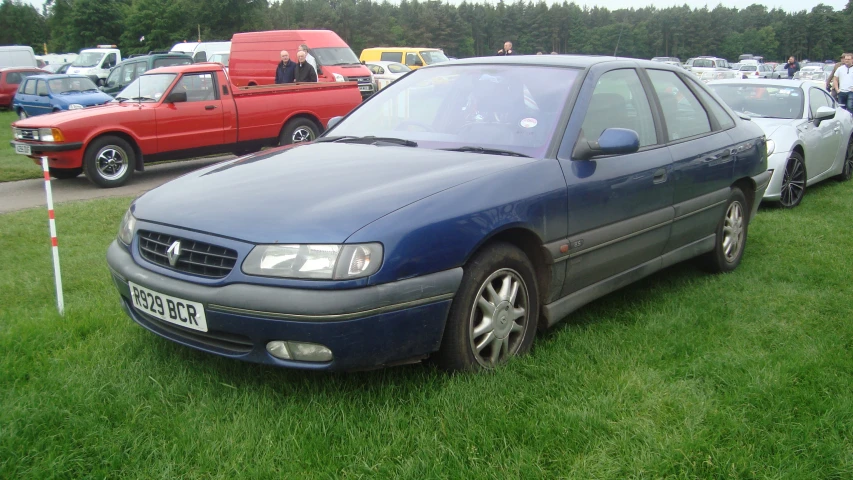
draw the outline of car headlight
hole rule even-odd
[[[772,154],[775,150],[775,142],[769,139],[766,141],[767,153],[768,156]]]
[[[68,107],[69,110],[83,109],[84,107],[83,105],[79,104],[70,104]]]
[[[288,278],[339,280],[352,279],[372,275],[378,270],[382,262],[383,248],[380,243],[367,243],[369,244],[337,245],[258,245],[252,250],[243,263],[242,270],[245,274]]]
[[[128,246],[131,244],[136,225],[136,220],[129,208],[123,218],[119,227],[118,238],[121,242]]]
[[[333,76],[336,82],[345,82],[346,80],[346,78],[342,75],[338,73],[333,73]]]
[[[39,140],[46,142],[64,142],[64,137],[61,132],[58,128],[39,128],[38,130]]]

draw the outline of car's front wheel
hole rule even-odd
[[[462,282],[451,306],[441,346],[435,358],[440,367],[453,371],[474,371],[494,368],[506,362],[512,357],[529,351],[534,339],[539,311],[538,292],[534,270],[529,259],[519,248],[507,243],[494,243],[481,250],[466,264]]]
[[[95,184],[101,187],[108,188],[123,186],[132,176],[135,163],[135,153],[131,145],[123,139],[115,136],[104,136],[93,141],[86,150],[84,158],[84,166],[87,178]]]
[[[845,155],[844,164],[842,168],[842,172],[836,177],[837,180],[842,182],[849,181],[853,175],[853,138],[852,136],[848,143]]]
[[[785,167],[781,188],[780,203],[783,208],[793,208],[799,205],[803,198],[806,187],[806,170],[803,157],[797,152],[792,152]]]
[[[21,108],[18,112],[18,115],[19,119],[23,119],[21,120],[28,118],[28,114],[22,109]]]
[[[714,273],[726,273],[735,270],[740,263],[744,252],[747,238],[749,217],[749,205],[743,192],[735,186],[731,191],[724,213],[716,229],[715,245],[713,250],[700,257],[701,265],[707,270]]]

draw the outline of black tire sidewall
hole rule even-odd
[[[311,120],[304,118],[295,118],[287,122],[282,130],[279,139],[279,145],[281,146],[293,144],[292,139],[295,132],[298,128],[303,127],[310,128],[313,133],[313,138],[316,139],[320,132],[316,124]]]
[[[536,333],[539,314],[538,288],[534,269],[529,259],[519,248],[507,243],[500,242],[489,245],[473,256],[465,266],[462,281],[450,307],[440,348],[435,358],[440,367],[452,371],[476,371],[484,369],[475,358],[471,346],[469,322],[470,313],[483,282],[493,273],[504,268],[512,269],[521,276],[527,287],[529,316],[520,347],[515,355],[523,355],[530,350]]]
[[[803,190],[797,202],[791,205],[784,205],[781,201],[781,193],[780,196],[780,203],[779,203],[782,208],[794,208],[800,205],[805,195],[807,187],[806,185],[807,179],[807,170],[805,162],[803,157],[797,152],[792,152],[785,164],[785,168],[786,170],[791,161],[796,159],[802,165],[803,173]]]
[[[121,186],[128,182],[132,175],[135,167],[136,158],[134,150],[128,142],[118,137],[112,136],[106,136],[94,140],[87,148],[84,155],[84,170],[88,179],[98,186],[105,188],[112,188]],[[122,176],[116,179],[110,180],[102,177],[97,166],[96,155],[101,149],[111,145],[121,148],[125,153],[127,157],[128,168]]]

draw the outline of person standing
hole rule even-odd
[[[835,72],[844,64],[843,59],[845,54],[842,54],[838,62],[834,65],[833,69],[829,75],[826,80],[826,89],[835,100],[838,101],[837,95],[837,91],[833,85],[833,80],[835,76]]]
[[[515,53],[512,49],[513,46],[511,41],[506,41],[504,44],[504,48],[498,51],[497,55],[499,56],[514,55]]]
[[[843,65],[836,70],[833,79],[833,86],[837,92],[838,99],[838,103],[849,111],[853,112],[853,54],[846,52],[843,56]]]
[[[306,62],[309,63],[314,69],[316,73],[317,70],[317,66],[315,58],[309,52],[307,44],[301,44],[298,48],[299,51],[305,52],[306,56]]]
[[[788,79],[793,79],[795,73],[800,70],[800,66],[793,56],[789,57],[789,58],[785,68],[786,68],[788,75]]]
[[[280,51],[281,60],[276,69],[275,84],[282,84],[293,83],[295,79],[296,67],[296,63],[291,60],[290,59],[288,51],[284,50]]]
[[[297,63],[296,67],[295,80],[297,83],[306,82],[316,82],[318,81],[316,73],[313,66],[306,61],[306,52],[301,50],[297,52]]]

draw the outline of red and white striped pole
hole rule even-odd
[[[50,178],[48,163],[48,157],[42,156],[41,163],[43,168],[49,218],[49,226],[51,238],[54,272],[56,286],[57,304],[60,315],[64,315],[64,302],[60,268],[57,237],[55,222],[55,215],[54,211]]]

